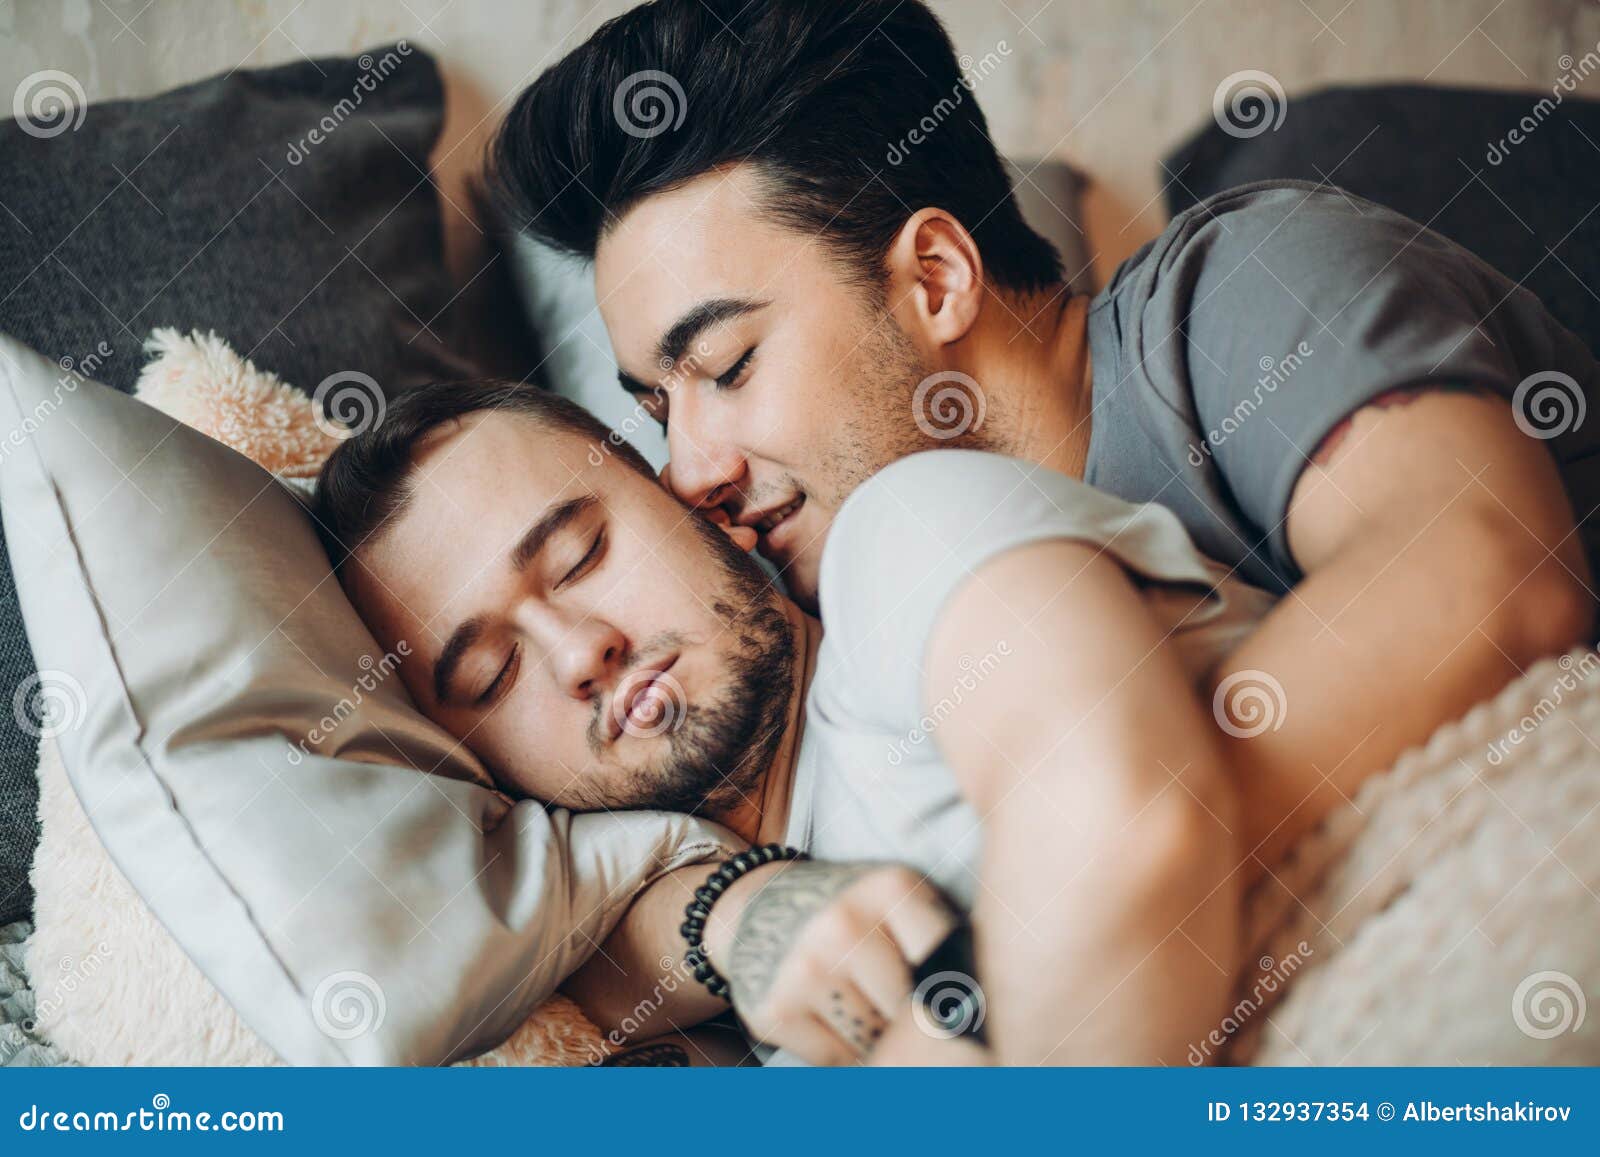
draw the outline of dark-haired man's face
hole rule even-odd
[[[623,376],[648,412],[666,422],[671,458],[665,480],[687,503],[725,508],[734,522],[757,528],[759,550],[778,565],[791,595],[814,609],[822,548],[833,517],[851,491],[883,466],[913,451],[946,444],[916,422],[912,398],[930,370],[936,347],[920,348],[865,288],[849,281],[822,242],[769,219],[758,202],[758,178],[747,166],[706,175],[636,205],[601,241],[596,256],[597,292]]]
[[[652,807],[717,814],[740,802],[766,769],[783,734],[796,676],[793,612],[748,557],[651,480],[577,434],[551,430],[522,415],[485,411],[435,433],[419,448],[407,507],[351,562],[345,582],[359,611],[388,651],[408,642],[399,673],[420,707],[480,757],[507,791],[575,808]]]

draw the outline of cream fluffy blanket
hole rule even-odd
[[[1487,1064],[1504,1065],[1600,1064],[1600,1023],[1588,1014],[1588,1000],[1600,995],[1600,653],[1581,648],[1535,668],[1367,783],[1353,802],[1297,847],[1293,856],[1252,898],[1247,917],[1255,974],[1246,978],[1233,1017],[1239,1029],[1231,1059],[1246,1063],[1297,1065]]]

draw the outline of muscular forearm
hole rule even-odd
[[[1467,388],[1418,387],[1382,395],[1329,432],[1296,483],[1285,528],[1293,555],[1307,575],[1215,675],[1213,686],[1235,674],[1234,695],[1263,692],[1261,718],[1227,714],[1230,695],[1213,701],[1221,720],[1233,725],[1221,741],[1245,806],[1243,850],[1256,870],[1274,863],[1295,840],[1355,793],[1366,778],[1486,697],[1538,657],[1563,650],[1588,636],[1594,609],[1589,571],[1557,468],[1544,443],[1525,435],[1505,400]]]
[[[986,822],[983,890],[974,914],[982,985],[993,1020],[989,1034],[1001,1064],[1183,1064],[1192,1044],[1216,1026],[1234,981],[1238,894],[1232,846],[1217,838],[1217,822],[1187,797],[1158,799],[1124,823],[1106,825],[1102,839],[1063,841],[1057,808],[1074,806],[1067,797],[1049,803],[1033,794],[1030,803],[999,807]]]
[[[1227,764],[1234,775],[1243,809],[1241,848],[1250,878],[1273,866],[1297,839],[1355,794],[1366,778],[1498,689],[1536,658],[1578,642],[1582,632],[1581,587],[1556,560],[1532,551],[1517,559],[1506,552],[1507,534],[1464,520],[1443,519],[1401,542],[1377,533],[1343,551],[1302,582],[1212,676],[1211,690],[1233,677],[1223,694],[1212,698]],[[1536,623],[1520,610],[1535,591],[1534,601],[1555,614]]]
[[[1238,898],[1232,789],[1224,775],[1207,714],[1141,598],[1117,564],[1073,542],[1029,546],[993,561],[953,599],[929,647],[929,702],[942,682],[960,675],[960,656],[981,651],[1000,632],[1010,642],[1008,661],[979,683],[937,733],[940,744],[984,825],[984,856],[974,918],[980,977],[991,1018],[990,1040],[1003,1063],[1181,1063],[1191,1044],[1216,1025],[1234,981]]]

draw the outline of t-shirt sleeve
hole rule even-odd
[[[1301,574],[1288,549],[1286,515],[1295,482],[1324,439],[1340,420],[1385,391],[1431,384],[1486,388],[1509,397],[1518,382],[1513,351],[1496,344],[1483,324],[1505,300],[1498,283],[1469,252],[1403,216],[1332,189],[1299,186],[1262,189],[1215,203],[1166,259],[1161,281],[1174,287],[1166,306],[1187,339],[1185,358],[1198,436],[1191,452],[1211,456],[1240,509],[1268,536],[1275,563],[1296,578]]]
[[[920,718],[926,644],[950,596],[989,560],[1015,547],[1051,539],[1070,539],[1100,546],[1141,582],[1174,584],[1195,589],[1207,602],[1191,619],[1202,623],[1222,609],[1222,594],[1214,587],[1220,571],[1195,548],[1175,515],[1161,505],[1133,505],[1052,470],[1005,456],[966,450],[938,450],[912,455],[885,468],[851,494],[834,521],[821,565],[820,602],[825,635],[816,679],[835,696],[836,709],[892,727]],[[968,656],[976,668],[1000,659],[1014,641],[996,638],[992,654]]]

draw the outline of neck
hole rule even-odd
[[[1081,479],[1089,447],[1092,406],[1092,378],[1087,335],[1088,297],[1059,286],[1026,295],[987,290],[981,311],[969,333],[948,348],[953,367],[970,375],[990,397],[983,430],[993,448]]]
[[[782,841],[788,826],[794,776],[804,729],[804,706],[822,634],[822,625],[785,598],[784,607],[796,640],[793,692],[790,699],[782,738],[771,762],[758,781],[753,793],[730,811],[710,817],[725,826],[751,845]]]

